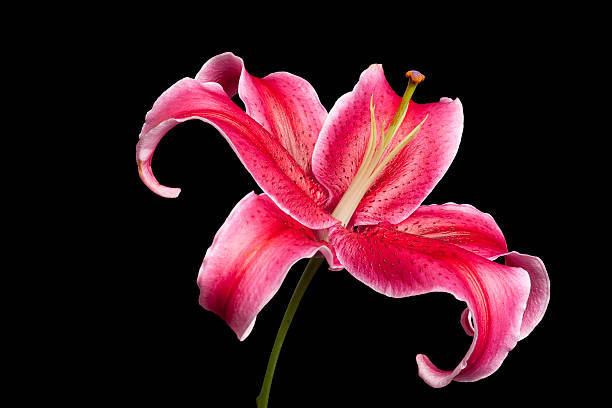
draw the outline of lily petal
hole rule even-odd
[[[311,160],[314,147],[324,122],[327,116],[327,112],[320,102],[315,90],[306,80],[286,72],[279,72],[271,74],[262,79],[249,75],[244,68],[240,81],[239,94],[245,105],[247,113],[271,133],[276,136],[281,144],[291,155],[308,176],[312,176]]]
[[[460,322],[464,330],[469,336],[473,336],[474,334],[474,326],[472,320],[472,316],[470,311],[467,307],[462,313],[461,315]]]
[[[514,251],[512,252],[503,254],[507,266],[519,267],[525,270],[529,274],[531,285],[526,307],[521,324],[519,340],[521,340],[528,336],[542,319],[547,308],[550,298],[550,280],[544,264],[539,257],[522,254]],[[473,327],[468,316],[470,310],[466,308],[461,316],[461,323],[467,334],[473,336]]]
[[[211,124],[223,135],[257,183],[275,202],[282,209],[310,228],[319,229],[326,228],[336,221],[319,207],[326,199],[326,191],[319,183],[307,176],[283,146],[267,131],[231,101],[220,84],[213,82],[203,83],[190,78],[184,78],[176,83],[160,96],[146,116],[137,147],[137,160],[141,179],[151,190],[165,197],[176,197],[181,190],[159,185],[152,172],[151,162],[154,151],[161,138],[171,129],[179,123],[192,119],[198,119]]]
[[[393,227],[399,231],[444,241],[461,247],[483,257],[494,260],[501,256],[505,256],[505,265],[524,269],[529,274],[531,285],[529,297],[522,321],[520,339],[526,337],[541,320],[546,310],[550,296],[550,281],[544,263],[537,257],[508,251],[504,237],[501,231],[490,214],[484,213],[470,205],[462,204],[449,203],[441,205],[420,206],[409,218]],[[473,328],[468,317],[469,309],[466,309],[461,317],[461,323],[468,335],[473,335]]]
[[[428,118],[416,137],[396,157],[391,160],[361,201],[354,214],[353,223],[357,225],[368,225],[386,221],[393,224],[403,221],[419,206],[448,169],[458,149],[463,127],[463,111],[460,101],[443,98],[438,103],[420,104],[411,101],[405,118],[387,151],[393,148],[429,114]],[[359,81],[352,91],[342,96],[332,108],[324,125],[313,155],[313,171],[318,180],[327,188],[330,194],[326,207],[330,211],[335,207],[355,176],[365,153],[370,133],[370,101],[372,97],[378,127],[390,123],[402,99],[391,88],[386,79],[381,65],[372,65],[361,74]]]
[[[531,332],[542,319],[547,308],[550,298],[550,280],[544,264],[541,259],[537,257],[516,252],[511,252],[505,255],[505,264],[508,266],[521,268],[525,270],[529,273],[531,284],[531,289],[522,321],[519,340],[521,340],[531,333]]]
[[[195,77],[196,80],[203,83],[212,82],[219,83],[230,98],[234,96],[237,92],[240,77],[243,70],[243,60],[232,53],[226,52],[213,57],[206,62]]]
[[[376,115],[378,120],[383,120],[388,124],[391,120],[399,103],[400,99],[393,91],[386,81],[380,65],[372,65],[362,73],[358,82],[352,91],[341,96],[333,106],[323,126],[313,154],[312,163],[314,175],[328,190],[330,194],[326,207],[329,211],[333,210],[350,184],[358,170],[367,147],[370,133],[370,102],[373,95],[373,102],[376,107]]]
[[[212,245],[207,251],[199,272],[198,283],[200,290],[199,303],[205,308],[217,314],[225,320],[234,331],[240,340],[244,340],[252,330],[257,315],[278,290],[291,266],[300,259],[313,257],[319,250],[332,265],[334,255],[326,242],[316,240],[314,233],[300,224],[278,208],[268,196],[250,193],[238,203],[216,235]]]
[[[425,355],[417,355],[419,374],[432,387],[443,387],[453,380],[462,381],[475,381],[491,374],[497,370],[510,350],[515,346],[520,337],[522,319],[530,289],[529,273],[520,268],[501,265],[456,246],[442,241],[401,232],[390,226],[374,226],[360,227],[358,232],[353,232],[336,225],[330,228],[329,241],[334,245],[338,257],[348,271],[359,280],[379,292],[391,297],[406,297],[431,292],[448,292],[467,303],[474,320],[474,337],[471,346],[466,355],[454,370],[446,371],[436,368]]]
[[[306,174],[312,176],[311,163],[312,153],[321,128],[327,116],[327,112],[320,102],[316,92],[309,82],[298,76],[285,72],[275,72],[261,79],[251,75],[246,71],[242,59],[231,53],[225,53],[214,57],[205,64],[196,76],[199,82],[219,82],[230,98],[237,92],[245,105],[246,112],[272,134],[291,155]]]
[[[491,215],[480,211],[471,205],[450,203],[435,205],[420,206],[405,220],[394,226],[399,231],[429,238],[441,240],[459,246],[476,254],[492,260],[508,252],[504,236]]]

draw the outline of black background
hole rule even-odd
[[[259,315],[253,333],[242,343],[222,320],[199,306],[196,278],[204,253],[234,205],[250,191],[261,192],[224,139],[210,126],[193,120],[172,129],[158,146],[152,166],[161,184],[183,188],[178,199],[164,199],[150,192],[139,180],[134,160],[134,149],[145,115],[159,95],[181,77],[193,77],[206,60],[228,50],[243,58],[250,74],[261,77],[276,71],[287,71],[309,80],[328,112],[338,97],[352,89],[363,70],[373,63],[382,63],[389,83],[399,95],[404,91],[406,70],[417,69],[428,77],[412,98],[419,103],[437,101],[441,97],[461,98],[466,122],[459,152],[448,172],[424,203],[465,202],[493,215],[505,235],[510,249],[540,257],[546,265],[552,282],[552,297],[546,316],[532,334],[518,344],[495,374],[476,383],[453,383],[442,389],[429,388],[417,375],[415,355],[424,352],[442,369],[453,369],[471,344],[458,322],[464,306],[449,294],[432,294],[406,299],[388,299],[358,282],[345,271],[332,272],[322,268],[307,291],[283,347],[272,388],[270,407],[331,406],[413,406],[419,403],[488,406],[492,401],[513,403],[542,402],[555,395],[590,397],[582,391],[573,363],[575,327],[567,328],[567,318],[574,307],[570,300],[582,283],[567,279],[572,271],[560,217],[576,206],[576,197],[584,186],[576,180],[572,127],[580,120],[568,105],[568,66],[579,60],[573,29],[551,13],[535,16],[525,13],[506,14],[508,10],[488,10],[489,19],[465,20],[457,16],[441,20],[407,5],[383,12],[365,7],[337,16],[327,14],[326,9],[286,10],[274,16],[264,7],[178,10],[160,9],[149,15],[113,13],[92,41],[100,52],[82,65],[102,68],[91,79],[105,107],[97,118],[109,153],[104,165],[114,178],[102,185],[106,193],[93,194],[91,205],[104,203],[104,210],[95,216],[98,229],[108,232],[95,259],[95,298],[83,290],[85,320],[96,322],[87,338],[95,343],[81,352],[84,382],[83,404],[106,399],[143,405],[158,403],[169,406],[254,406],[278,324],[306,261],[301,261],[292,268],[280,290]]]

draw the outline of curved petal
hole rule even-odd
[[[531,286],[529,295],[521,326],[520,340],[526,337],[541,320],[547,307],[550,296],[550,281],[545,266],[539,258],[514,252],[508,252],[504,236],[491,215],[481,212],[472,206],[448,203],[441,205],[435,205],[421,206],[403,222],[393,226],[397,230],[404,232],[444,241],[461,247],[483,257],[494,260],[500,256],[505,256],[505,265],[524,269],[529,274]],[[473,335],[473,326],[470,330],[469,308],[461,316],[461,323],[468,335]]]
[[[508,251],[504,236],[491,215],[481,212],[471,205],[448,203],[441,205],[434,205],[420,206],[405,220],[394,226],[399,231],[429,238],[441,240],[461,247],[483,257],[493,260]]]
[[[522,268],[529,274],[531,285],[526,307],[521,324],[519,340],[521,340],[528,336],[542,319],[547,308],[550,298],[550,280],[544,264],[539,257],[522,254],[513,251],[505,254],[505,264],[509,266]],[[466,323],[471,323],[466,316],[470,310],[466,308],[462,314],[461,319],[461,323],[468,335],[473,335],[473,331],[466,327]]]
[[[238,203],[216,235],[212,245],[207,251],[199,272],[198,283],[200,290],[199,303],[205,308],[216,313],[228,323],[240,340],[244,340],[253,328],[257,315],[278,290],[291,266],[300,259],[312,257],[319,251],[325,256],[331,266],[333,255],[326,242],[317,241],[313,232],[300,224],[279,209],[265,194],[259,196],[251,192]]]
[[[525,312],[522,321],[519,340],[521,340],[531,333],[537,324],[541,321],[546,310],[550,299],[550,280],[544,264],[540,258],[515,252],[511,252],[505,255],[505,264],[508,266],[521,268],[527,271],[529,275],[531,283],[531,287]]]
[[[310,228],[318,229],[327,227],[336,221],[319,207],[326,199],[326,192],[317,182],[306,175],[280,143],[268,132],[231,101],[220,84],[214,82],[202,83],[190,78],[184,78],[176,83],[160,96],[146,117],[137,146],[137,159],[140,176],[144,183],[156,193],[165,197],[176,197],[181,190],[159,185],[151,170],[151,162],[154,150],[163,136],[177,124],[190,119],[198,119],[211,124],[223,135],[257,183],[276,203],[282,209]]]
[[[291,155],[306,174],[312,176],[311,163],[312,153],[320,131],[328,113],[320,102],[316,92],[309,82],[302,78],[286,72],[275,72],[261,79],[251,75],[246,71],[242,59],[231,53],[225,53],[214,57],[205,64],[196,76],[196,80],[203,82],[219,82],[230,97],[238,93],[245,105],[246,112],[272,134]]]
[[[470,311],[468,307],[462,313],[460,318],[460,322],[463,328],[467,335],[472,336],[474,335],[474,327],[472,319],[472,316]]]
[[[472,344],[465,357],[453,371],[438,370],[424,355],[417,355],[420,376],[432,387],[443,387],[453,380],[462,381],[475,381],[491,374],[498,369],[509,351],[513,348],[519,339],[522,319],[530,288],[529,274],[520,268],[501,265],[474,254],[457,246],[442,241],[400,232],[390,226],[361,227],[359,232],[353,232],[336,225],[330,228],[330,242],[334,245],[338,257],[348,271],[359,280],[379,292],[391,297],[406,297],[425,293],[442,291],[451,293],[457,298],[467,303],[474,319],[474,336]]]
[[[461,102],[443,97],[438,103],[420,104],[411,101],[405,118],[388,149],[392,149],[429,114],[428,118],[418,134],[387,166],[361,201],[354,214],[353,223],[357,225],[376,224],[385,221],[395,224],[404,220],[416,209],[439,181],[450,165],[457,151],[463,127],[463,114]],[[370,132],[370,100],[372,96],[379,128],[390,123],[402,99],[391,88],[387,82],[381,65],[372,65],[361,74],[359,81],[352,91],[340,98],[331,110],[325,123],[313,154],[313,171],[318,180],[328,189],[330,196],[326,206],[327,210],[333,210],[353,179],[363,158]]]
[[[244,65],[242,59],[230,52],[226,52],[213,57],[206,62],[195,77],[196,80],[203,83],[210,82],[215,82],[220,84],[227,95],[231,98],[237,93],[239,81]]]

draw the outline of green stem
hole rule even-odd
[[[262,387],[259,396],[256,398],[257,408],[267,408],[271,385],[276,365],[283,342],[299,304],[311,280],[323,261],[323,258],[311,258],[304,271],[293,293],[282,320],[271,352],[266,371]]]

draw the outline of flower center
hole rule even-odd
[[[347,225],[362,198],[374,183],[382,171],[393,158],[415,137],[426,120],[428,115],[407,135],[391,150],[387,149],[401,125],[406,115],[411,97],[418,83],[422,82],[426,77],[417,71],[408,71],[405,76],[409,79],[407,87],[400,104],[391,122],[386,130],[383,122],[379,137],[378,133],[372,94],[370,102],[371,122],[371,131],[361,164],[351,183],[331,215],[341,222],[343,226]]]

